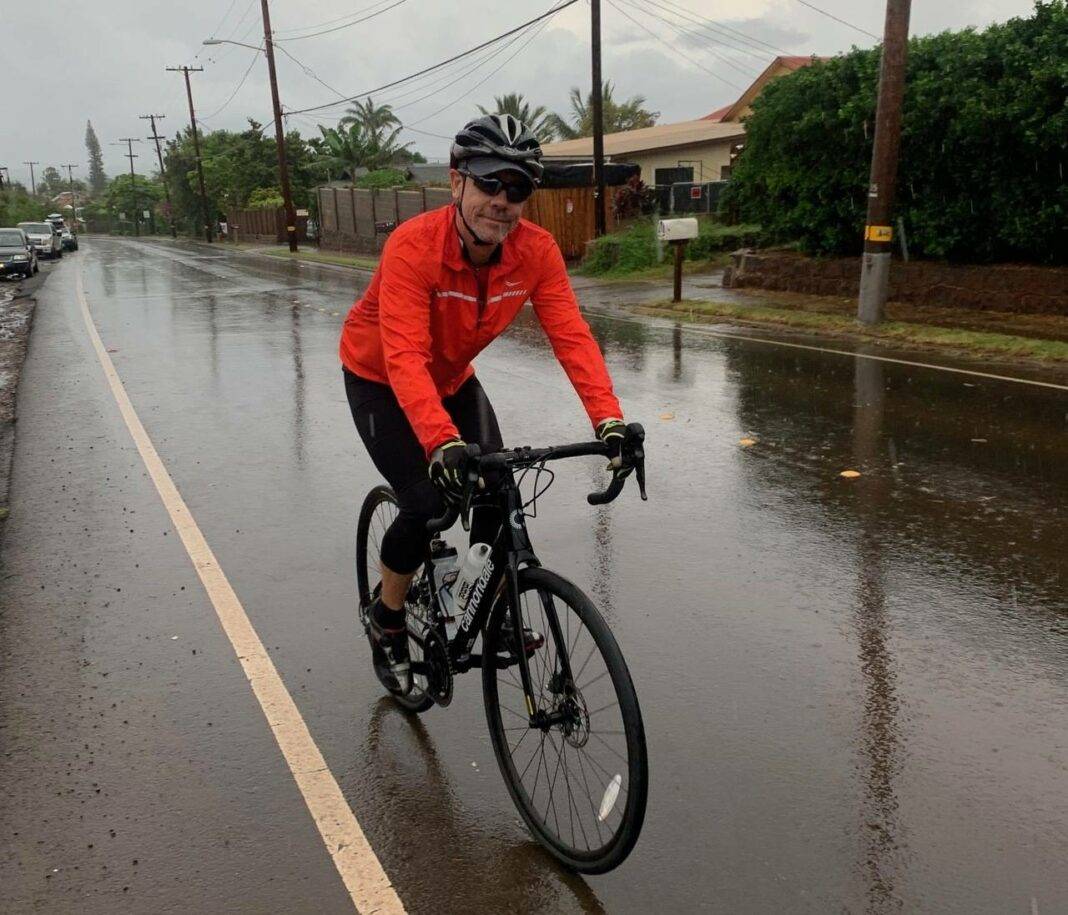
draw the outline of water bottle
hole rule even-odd
[[[458,574],[453,591],[455,605],[454,612],[457,617],[463,618],[476,586],[488,565],[491,551],[491,545],[483,543],[476,543],[471,545]]]
[[[438,538],[431,542],[431,558],[433,565],[433,585],[437,591],[439,603],[445,621],[447,638],[451,640],[457,628],[454,594],[454,586],[459,570],[459,563],[457,550]]]

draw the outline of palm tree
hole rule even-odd
[[[368,149],[366,139],[361,128],[356,124],[344,127],[330,128],[318,125],[323,138],[319,145],[322,153],[318,161],[331,172],[348,172],[350,179],[355,177],[355,170],[365,165]]]
[[[611,81],[605,81],[602,90],[602,114],[605,133],[613,133],[653,126],[659,117],[659,112],[650,111],[644,108],[646,101],[644,96],[636,95],[619,104],[613,97],[613,87]],[[548,116],[557,135],[564,140],[591,136],[593,132],[593,107],[592,90],[584,100],[579,87],[573,87],[569,95],[571,110],[571,119],[570,123],[557,113]]]
[[[477,106],[484,116],[492,113],[501,114],[509,114],[526,125],[535,135],[541,143],[551,142],[555,137],[555,130],[552,120],[553,115],[543,106],[532,107],[525,99],[521,93],[509,93],[503,96],[494,98],[494,108],[492,112],[481,105]]]
[[[401,123],[393,111],[391,105],[387,104],[376,106],[369,95],[365,100],[356,102],[354,106],[347,109],[345,116],[340,119],[338,127],[348,127],[352,125],[358,125],[371,141],[380,140],[383,130],[395,126],[399,127]]]

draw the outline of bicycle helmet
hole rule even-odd
[[[481,178],[499,171],[514,171],[522,174],[537,186],[545,169],[540,161],[542,153],[539,141],[527,126],[510,114],[485,115],[469,122],[456,136],[451,149],[450,166],[465,171]]]

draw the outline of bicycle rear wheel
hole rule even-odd
[[[359,620],[365,634],[367,630],[366,609],[378,592],[381,580],[381,539],[399,512],[397,497],[389,486],[380,485],[373,488],[365,498],[357,523],[357,543],[356,568]],[[407,711],[422,712],[433,706],[433,700],[427,693],[427,681],[424,675],[413,675],[411,691],[403,695],[390,687],[388,680],[375,666],[376,676],[398,704]],[[426,621],[418,616],[420,608],[408,603],[408,630],[422,633]],[[412,662],[423,661],[423,652],[419,641],[409,638],[409,646]],[[413,585],[416,591],[420,591],[418,575]]]
[[[608,626],[587,596],[569,581],[543,568],[527,568],[520,572],[519,584],[522,624],[544,634],[544,643],[529,652],[528,664],[534,693],[535,717],[544,712],[540,726],[531,726],[516,655],[501,635],[509,603],[503,589],[484,632],[483,685],[487,719],[497,760],[511,795],[528,827],[545,847],[568,866],[585,873],[602,873],[619,865],[635,847],[644,819],[648,786],[647,752],[639,705],[625,661]]]

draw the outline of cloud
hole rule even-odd
[[[167,66],[203,63],[205,70],[192,76],[197,112],[204,118],[234,98],[209,126],[242,129],[248,117],[268,121],[270,102],[263,60],[256,60],[243,87],[236,89],[255,52],[237,47],[204,48],[200,42],[211,34],[256,43],[262,36],[258,5],[254,0],[186,0],[185,4],[153,0],[97,0],[64,5],[62,28],[42,30],[37,8],[25,3],[6,4],[4,19],[4,53],[7,71],[32,78],[33,92],[9,96],[0,138],[0,161],[17,181],[30,179],[22,160],[84,163],[76,174],[85,175],[84,123],[91,118],[102,145],[109,175],[126,170],[122,147],[108,145],[123,136],[148,136],[138,114],[166,113],[160,129],[170,136],[189,122],[182,76],[164,71]],[[512,27],[550,5],[550,0],[530,8],[488,0],[410,0],[380,17],[329,35],[284,44],[287,49],[324,82],[347,94],[369,89],[442,59]],[[555,110],[565,110],[570,86],[589,86],[589,8],[582,2],[560,12],[529,46],[523,40],[473,70],[471,61],[422,81],[411,94],[382,93],[410,105],[400,112],[422,129],[447,135],[493,96],[516,90]],[[743,68],[763,69],[761,59],[698,42],[692,30],[684,39],[661,22],[638,11],[654,8],[644,0],[637,7],[624,7],[669,44],[665,47],[605,4],[604,72],[623,97],[641,93],[665,121],[696,117],[734,99],[738,93],[684,59],[672,46],[740,86],[749,80],[709,52],[718,51]],[[712,19],[758,40],[799,53],[831,54],[869,40],[791,0],[657,0],[658,4]],[[916,4],[912,15],[914,35],[1029,14],[1032,0],[958,0],[954,3]],[[323,0],[303,5],[274,1],[272,15],[279,38],[294,36],[292,30],[352,13],[353,0]],[[331,92],[282,55],[277,62],[283,105],[291,110],[329,101]],[[880,31],[882,4],[858,4],[853,0],[820,0],[819,5],[874,32]],[[430,155],[444,155],[448,142],[412,133],[418,148]],[[143,143],[137,170],[150,171],[154,157],[150,143]],[[316,133],[313,123],[294,118],[290,123],[310,136]]]

